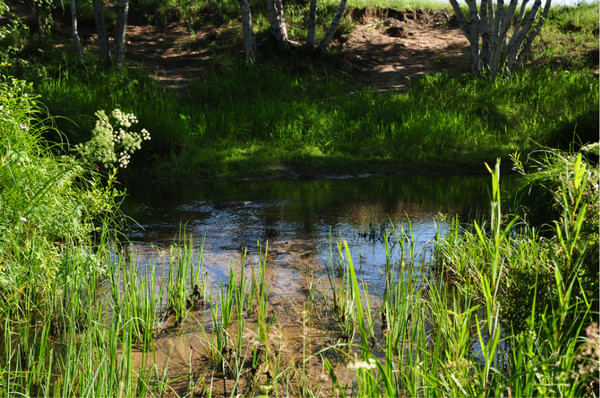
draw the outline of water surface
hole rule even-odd
[[[198,254],[203,249],[203,262],[210,281],[217,283],[227,277],[230,266],[238,264],[246,249],[251,264],[258,251],[258,242],[263,249],[268,244],[271,291],[277,294],[292,295],[305,289],[307,275],[320,277],[326,275],[326,267],[337,260],[337,243],[343,240],[348,242],[359,278],[369,284],[370,292],[381,292],[383,280],[380,272],[386,263],[384,237],[386,232],[391,235],[392,263],[404,260],[401,245],[395,237],[401,229],[413,237],[413,247],[405,243],[404,256],[412,249],[416,258],[427,261],[428,251],[436,233],[444,234],[449,225],[449,220],[457,216],[463,221],[488,206],[489,194],[489,177],[473,176],[395,176],[313,180],[230,182],[137,187],[133,189],[127,204],[128,212],[136,221],[129,235],[138,262],[142,265],[157,267],[158,275],[167,273],[170,244],[180,243],[183,235],[192,236],[192,245]]]

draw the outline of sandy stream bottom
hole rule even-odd
[[[330,396],[334,394],[329,373],[324,367],[321,355],[328,358],[341,385],[351,385],[356,373],[346,367],[355,358],[348,349],[325,349],[339,343],[341,335],[340,328],[332,313],[332,295],[328,279],[323,273],[323,259],[311,242],[286,242],[270,244],[265,279],[269,289],[267,319],[272,325],[269,332],[270,347],[271,353],[279,358],[279,378],[278,393],[285,396],[304,396],[301,386],[322,396]],[[255,373],[251,371],[252,352],[254,345],[259,345],[256,320],[253,314],[245,319],[244,346],[239,358],[246,362],[237,386],[231,374],[226,374],[212,366],[207,348],[211,340],[212,318],[208,306],[197,310],[190,310],[185,320],[177,326],[171,316],[163,322],[161,331],[155,339],[155,351],[151,365],[155,364],[161,374],[167,366],[169,385],[166,390],[168,396],[183,396],[192,393],[198,396],[210,395],[214,396],[231,395],[236,387],[236,394],[257,395],[256,384],[266,383],[267,373],[274,371],[261,366]],[[231,265],[238,268],[242,258],[242,253],[211,253],[204,250],[204,265],[209,270],[217,263]],[[169,254],[158,252],[149,246],[137,246],[135,250],[137,261],[160,264],[161,259],[168,261]],[[223,277],[225,271],[221,270],[208,277],[208,286],[214,283],[213,299],[217,298],[218,283],[215,278]],[[246,260],[246,279],[250,277],[252,267],[257,267],[256,255],[249,254]],[[227,330],[232,346],[237,337],[237,320]],[[382,302],[376,295],[368,299],[374,314]],[[142,354],[138,352],[133,354],[134,363],[140,366]],[[310,287],[314,287],[313,305],[311,306]],[[381,332],[379,321],[375,331]]]

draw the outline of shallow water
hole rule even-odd
[[[292,295],[306,289],[306,276],[325,276],[332,257],[337,262],[337,245],[342,239],[348,242],[358,277],[369,285],[370,292],[379,294],[384,286],[380,271],[385,265],[384,234],[391,234],[392,262],[409,261],[411,249],[415,259],[427,261],[430,244],[436,233],[444,234],[450,220],[456,216],[463,221],[487,207],[489,177],[475,176],[396,176],[314,180],[214,183],[140,187],[133,188],[127,204],[128,213],[136,220],[129,235],[132,249],[140,266],[155,265],[158,276],[168,273],[169,245],[181,242],[183,236],[192,237],[192,246],[198,254],[202,247],[204,267],[210,283],[227,279],[230,265],[239,263],[246,248],[250,262],[256,259],[259,241],[263,251],[268,242],[271,291],[277,294]],[[413,237],[412,249],[405,243],[404,252],[401,248],[403,240],[396,238],[402,230]]]
[[[427,263],[436,233],[444,234],[455,216],[463,223],[488,207],[489,176],[397,176],[315,180],[216,183],[136,187],[130,194],[124,210],[138,222],[131,225],[129,250],[134,253],[139,272],[148,274],[151,268],[164,281],[169,271],[170,247],[183,244],[182,236],[190,237],[196,264],[202,264],[208,286],[214,286],[211,303],[218,303],[215,296],[221,282],[226,286],[231,267],[240,273],[239,264],[245,264],[246,277],[256,265],[260,242],[261,257],[268,245],[265,279],[268,286],[267,318],[272,322],[268,339],[272,350],[277,350],[281,363],[292,368],[302,362],[302,373],[323,396],[333,396],[323,365],[320,350],[328,348],[326,354],[335,367],[336,376],[342,385],[353,385],[356,375],[347,365],[347,353],[331,350],[341,339],[340,321],[334,314],[333,291],[326,271],[338,263],[338,243],[345,239],[348,243],[358,278],[368,286],[369,294],[360,297],[363,302],[368,298],[370,311],[375,315],[381,305],[385,281],[381,273],[386,265],[384,242],[386,231],[390,234],[391,263],[417,261]],[[195,368],[193,380],[211,380],[211,396],[231,394],[233,381],[219,376],[211,366],[207,349],[214,327],[209,306],[189,311],[180,326],[171,317],[163,318],[159,334],[155,337],[154,362],[159,369],[166,368],[172,381],[170,387],[180,395],[188,394],[187,374]],[[255,316],[251,313],[245,321],[244,338],[245,350],[252,350],[258,334]],[[373,327],[378,340],[384,341],[383,325],[378,316]],[[394,267],[408,272],[428,272],[428,267]],[[241,380],[240,391],[251,391],[255,382]],[[412,237],[412,246],[398,236],[402,230]],[[280,383],[297,388],[298,380],[287,380]],[[230,327],[229,333],[235,341],[236,330]]]

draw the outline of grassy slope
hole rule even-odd
[[[74,122],[60,125],[72,142],[83,140],[91,129],[91,116],[97,110],[118,107],[139,117],[141,126],[148,128],[153,136],[151,148],[139,153],[132,163],[133,177],[187,179],[210,178],[261,178],[361,173],[444,172],[484,171],[483,164],[517,151],[525,153],[540,144],[567,147],[573,140],[586,142],[598,136],[598,80],[592,69],[597,31],[597,8],[582,5],[577,10],[555,8],[532,53],[533,65],[514,75],[511,81],[471,80],[468,76],[430,75],[404,93],[378,93],[352,83],[351,77],[333,73],[326,61],[262,55],[267,60],[259,68],[249,68],[231,59],[224,66],[215,65],[216,72],[195,84],[182,96],[162,89],[145,76],[132,71],[117,73],[100,69],[89,63],[83,68],[70,66],[49,72],[53,79],[44,79],[37,86],[51,112],[65,116]]]

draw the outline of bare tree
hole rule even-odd
[[[126,43],[126,35],[127,21],[129,5],[129,0],[119,0],[118,2],[117,19],[115,35],[114,46],[114,60],[115,66],[119,69],[123,67],[125,59]]]
[[[76,0],[71,0],[70,4],[71,6],[72,33],[73,37],[76,56],[79,62],[81,62],[83,57],[82,45],[81,42],[78,31]]]
[[[450,0],[460,26],[470,43],[471,71],[474,76],[479,76],[485,73],[494,76],[501,74],[508,76],[520,66],[528,53],[535,38],[539,33],[551,7],[551,0],[545,0],[544,10],[541,10],[542,0],[535,0],[530,10],[526,8],[529,0],[522,0],[519,7],[519,0],[511,0],[506,6],[503,0],[498,0],[495,5],[493,0],[480,0],[480,5],[478,10],[477,0],[465,0],[468,7],[468,19],[460,7],[457,0]],[[515,17],[518,8],[518,15]]]
[[[109,63],[110,61],[110,56],[108,35],[104,17],[103,10],[102,0],[92,0],[93,9],[97,33],[98,37],[99,55],[104,62]]]
[[[271,29],[271,33],[276,40],[281,43],[287,43],[288,37],[287,31],[287,27],[285,22],[283,8],[283,4],[282,0],[267,0],[267,6],[268,16],[270,24]]]
[[[246,63],[251,64],[256,64],[256,43],[253,31],[251,11],[251,5],[250,0],[239,0],[241,14],[242,26],[244,42],[244,46],[246,58]]]

